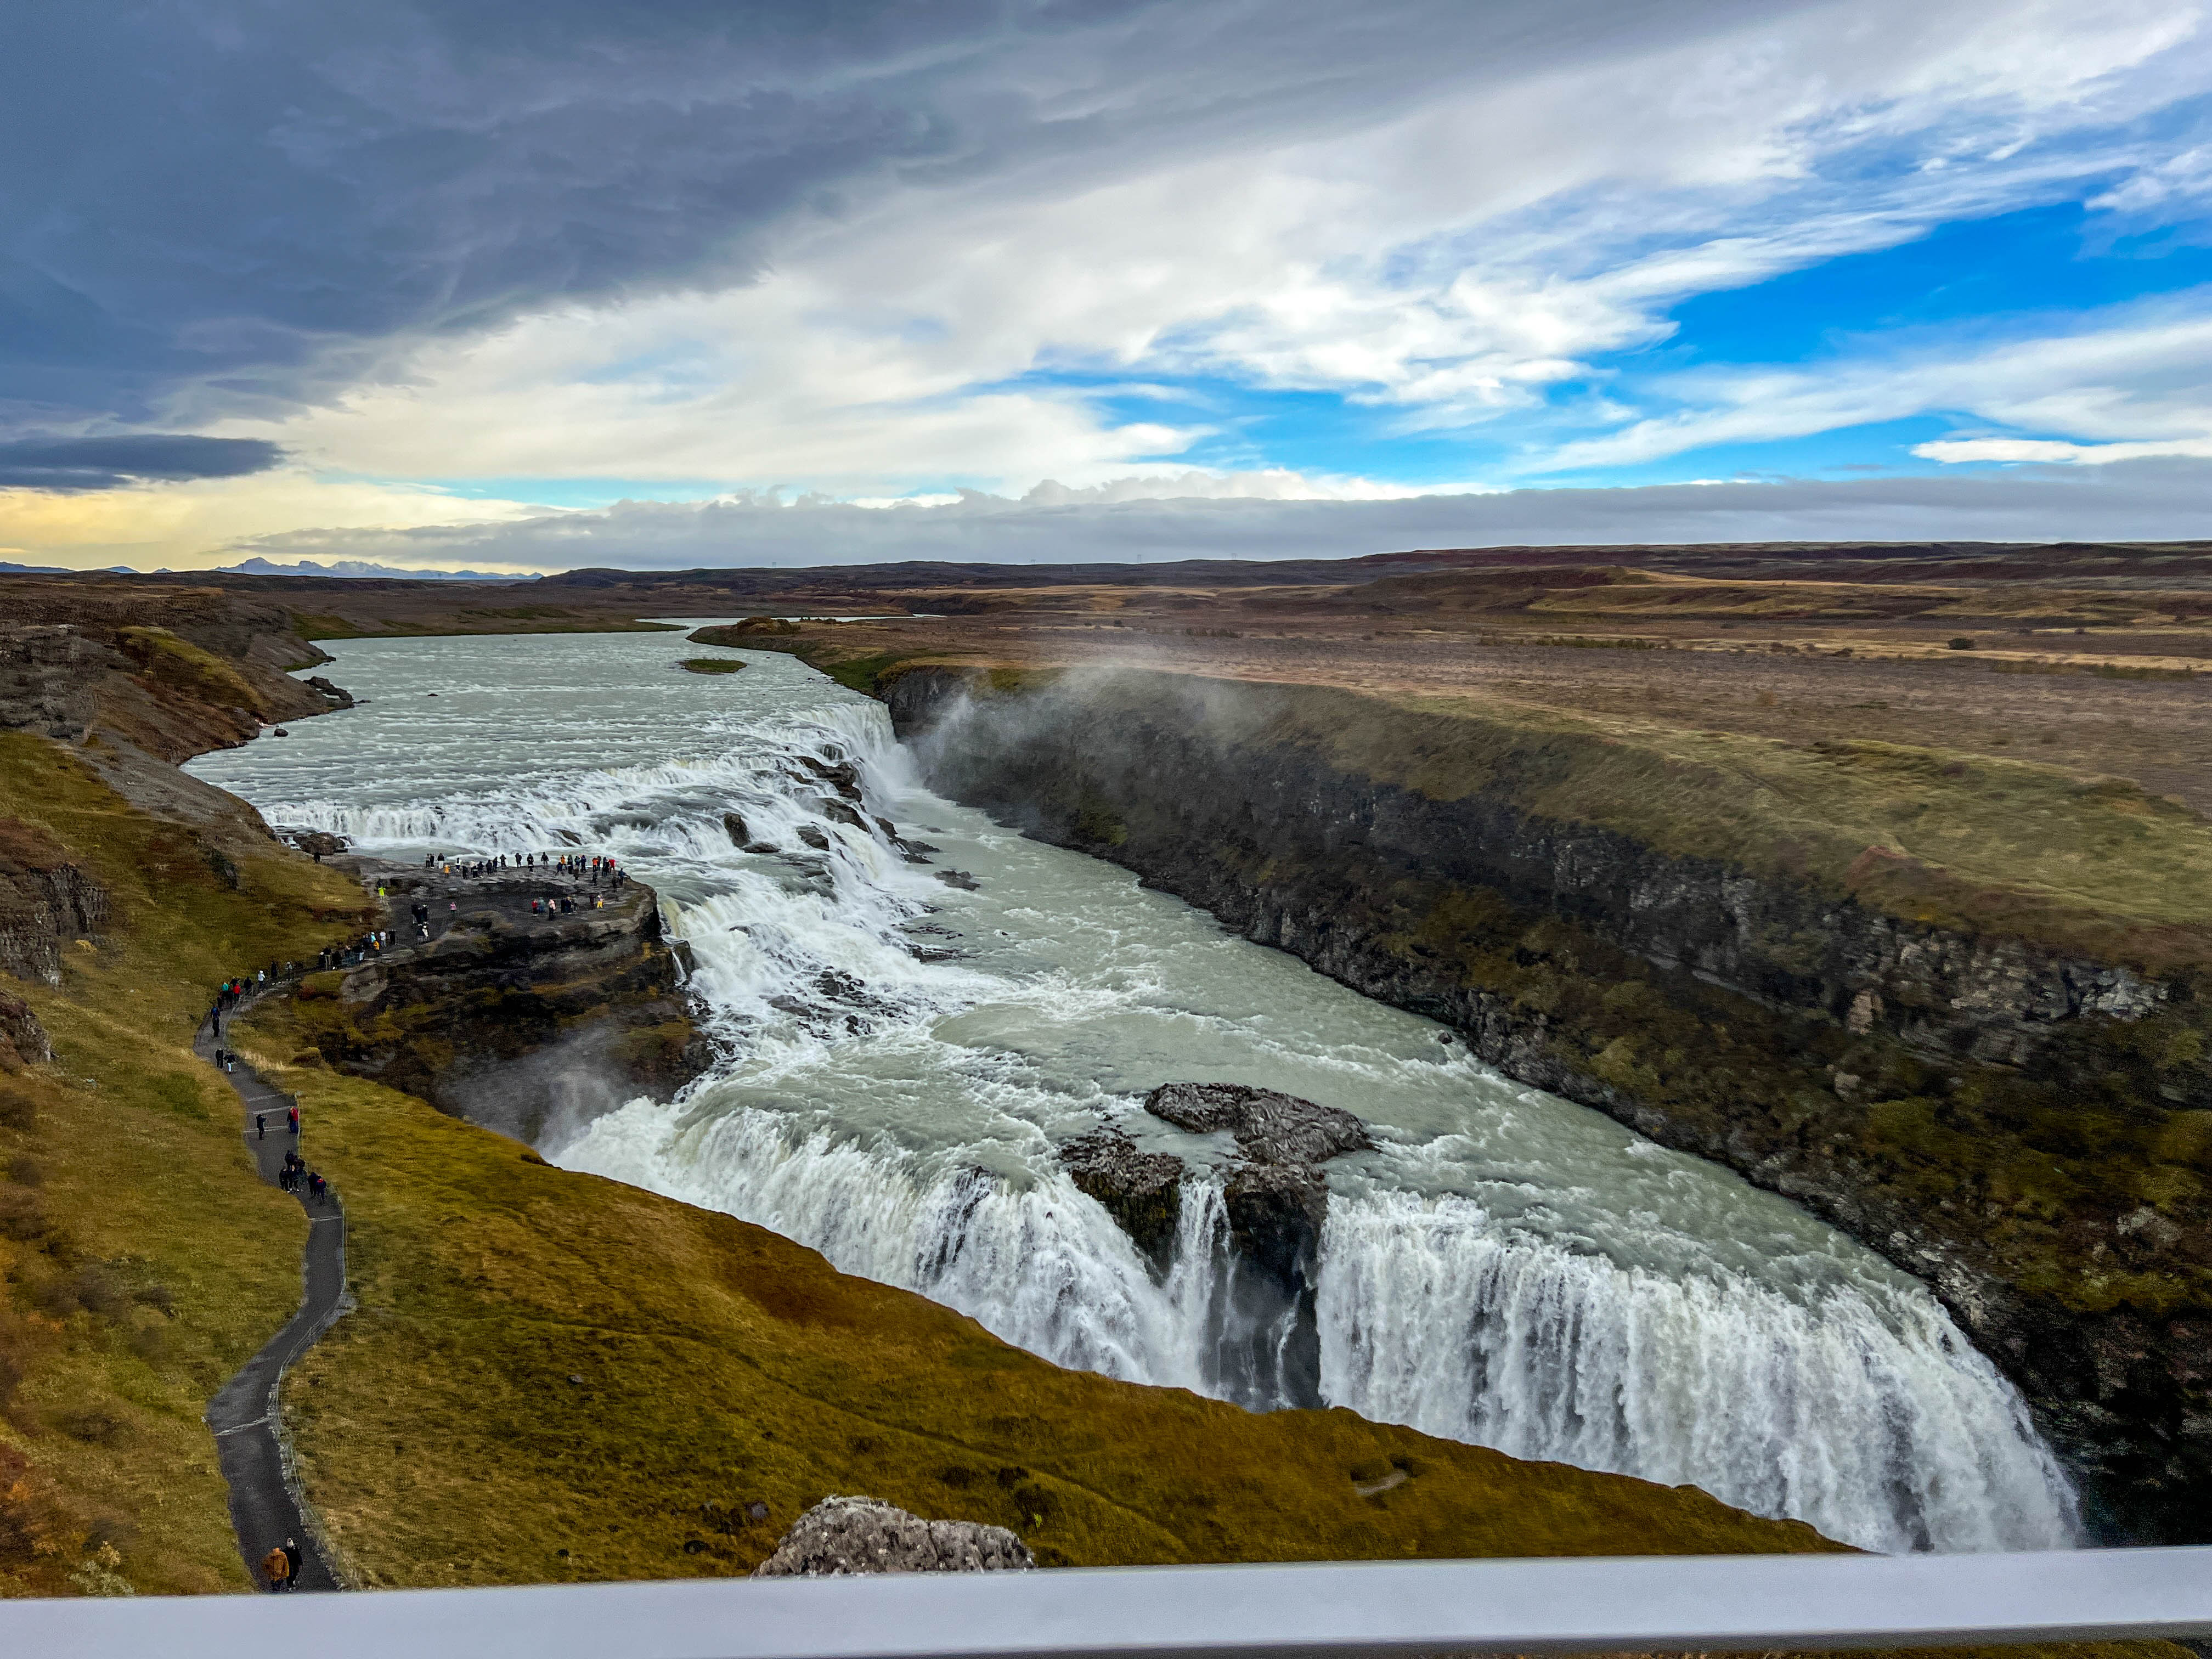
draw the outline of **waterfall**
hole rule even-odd
[[[473,703],[404,702],[406,665],[442,642],[385,642],[345,666],[349,686],[371,682],[389,738],[369,767],[336,720],[197,763],[283,826],[339,832],[373,851],[612,852],[656,888],[725,1058],[672,1106],[638,1099],[586,1124],[562,1123],[551,1158],[775,1228],[850,1271],[933,1297],[1054,1363],[1265,1407],[1286,1405],[1266,1356],[1318,1348],[1320,1399],[1439,1436],[1705,1491],[1753,1511],[1803,1518],[1838,1540],[1883,1551],[2063,1547],[2078,1538],[2072,1492],[2011,1388],[1923,1287],[1783,1201],[1552,1097],[1504,1085],[1412,1017],[1369,1003],[1095,861],[1024,841],[920,788],[880,706],[843,693],[785,659],[758,659],[720,692],[738,713],[702,726],[696,684],[671,672],[599,696],[612,736],[583,730],[555,686],[582,683],[571,659],[681,647],[635,640],[532,641],[550,667],[504,690],[471,657]],[[1218,1184],[1224,1148],[1169,1141],[1195,1170],[1164,1273],[1060,1170],[1053,1147],[1104,1120],[1169,1136],[1135,1109],[1144,1088],[1199,1074],[1265,1084],[1356,1109],[1374,1126],[1379,1150],[1339,1159],[1307,1311],[1257,1298],[1232,1251]],[[824,782],[825,768],[856,769],[857,805]],[[956,860],[981,878],[974,893],[939,879]],[[919,863],[916,835],[947,849]]]
[[[1881,1551],[2051,1549],[2075,1541],[2071,1493],[2014,1391],[1925,1293],[1875,1297],[1850,1286],[1801,1302],[1739,1277],[1664,1278],[1495,1226],[1475,1204],[1388,1193],[1333,1207],[1324,1233],[1318,1310],[1326,1396],[1368,1416],[1531,1457],[1698,1486],[1756,1513],[1803,1518],[1830,1535]]]

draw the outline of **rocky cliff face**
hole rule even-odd
[[[102,886],[71,860],[66,851],[41,830],[18,818],[0,816],[0,969],[52,987],[61,983],[61,950],[74,939],[95,939],[106,927],[110,897]]]
[[[934,783],[1045,838],[1110,859],[1362,992],[1445,1022],[1507,1074],[1606,1111],[1663,1143],[1723,1162],[1804,1203],[1930,1282],[1975,1340],[2021,1382],[2053,1439],[2086,1481],[2091,1511],[2112,1537],[2172,1540],[2212,1536],[2198,1498],[2212,1476],[2212,1238],[2202,1203],[2212,1139],[2205,999],[2196,982],[1911,921],[1810,880],[1757,876],[1716,860],[1667,855],[1614,830],[1532,816],[1498,793],[1443,801],[1365,775],[1285,733],[1267,687],[1029,692],[969,699],[969,675],[922,668],[890,677],[884,694],[902,732],[924,732]]]
[[[24,1066],[43,1064],[52,1058],[51,1043],[42,1024],[22,999],[0,991],[0,1073]]]
[[[298,634],[290,611],[212,592],[114,594],[94,585],[3,578],[8,616],[0,625],[0,731],[18,732],[67,745],[112,788],[152,815],[184,825],[218,872],[246,847],[265,845],[270,831],[250,805],[176,770],[176,763],[202,752],[248,741],[267,723],[305,718],[349,705],[350,698],[326,680],[301,684],[283,672],[328,660]]]
[[[635,881],[605,894],[605,908],[592,908],[592,889],[514,877],[475,882],[353,859],[366,882],[384,884],[391,897],[397,944],[363,963],[311,976],[301,987],[299,1014],[321,1058],[332,1066],[421,1097],[443,1110],[533,1143],[557,1139],[639,1093],[665,1098],[705,1068],[712,1048],[691,1024],[678,961],[664,939],[653,890]],[[533,915],[529,902],[559,889],[580,900],[572,914]],[[432,908],[436,938],[410,944],[416,902]]]

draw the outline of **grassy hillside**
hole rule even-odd
[[[1279,689],[1281,715],[1270,733],[1319,748],[1337,765],[1449,801],[1496,788],[1540,816],[1615,829],[1665,853],[1725,859],[1761,875],[1808,877],[1910,920],[1967,931],[1997,933],[2157,971],[2212,961],[2212,825],[2191,810],[2129,784],[2030,762],[1877,742],[1830,740],[1802,744],[1516,705],[1497,698],[1376,696],[1303,686]]]
[[[61,1595],[130,1586],[145,1593],[245,1589],[212,1443],[200,1418],[209,1396],[296,1306],[305,1224],[295,1201],[253,1182],[240,1147],[234,1097],[190,1051],[190,1036],[216,981],[251,964],[297,953],[346,930],[359,896],[346,879],[269,845],[262,856],[213,854],[187,831],[137,813],[58,745],[18,733],[0,733],[0,803],[64,848],[111,893],[114,911],[103,938],[66,946],[61,988],[13,982],[52,1036],[56,1062],[0,1079],[0,1591]]]

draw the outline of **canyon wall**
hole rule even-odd
[[[2173,1541],[2212,1536],[2200,1498],[2212,1474],[2212,1249],[2201,1176],[2212,1164],[2212,1072],[2206,1067],[2207,998],[2184,940],[2041,913],[2037,896],[1960,892],[1956,873],[1881,845],[1843,848],[1813,834],[1753,863],[1723,805],[1704,854],[1664,765],[1634,774],[1653,793],[1602,822],[1531,810],[1537,784],[1559,796],[1623,763],[1619,740],[1541,729],[1470,733],[1467,710],[1390,706],[1345,691],[1138,673],[1062,681],[923,666],[884,675],[878,689],[939,787],[1050,841],[1110,860],[1364,994],[1440,1020],[1492,1065],[1790,1195],[1923,1278],[2029,1397],[2045,1431],[2083,1480],[2092,1520],[2109,1539]],[[1471,741],[1487,747],[1474,787],[1455,774]],[[1977,908],[2021,925],[1972,923]],[[1667,835],[1635,832],[1645,809]]]

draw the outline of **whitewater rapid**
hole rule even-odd
[[[333,830],[376,852],[607,850],[656,887],[722,1060],[672,1105],[641,1100],[547,1129],[550,1158],[772,1226],[851,1271],[934,1297],[1054,1362],[1264,1406],[1315,1403],[1235,1358],[1294,1334],[1242,1328],[1218,1185],[1194,1186],[1164,1273],[1060,1171],[1053,1148],[1106,1120],[1201,1167],[1223,1168],[1231,1149],[1146,1117],[1142,1093],[1173,1079],[1255,1083],[1352,1110],[1369,1121],[1378,1149],[1334,1161],[1315,1311],[1319,1401],[1518,1455],[1686,1484],[1877,1551],[2046,1548],[2079,1541],[2074,1495],[2014,1392],[1919,1283],[1785,1201],[1568,1103],[1498,1077],[1431,1023],[1369,1001],[1100,862],[1030,842],[927,791],[879,706],[768,653],[731,677],[683,674],[680,635],[343,641],[330,672],[367,703],[193,764],[195,774],[246,797],[280,827]],[[846,764],[864,796],[856,812],[827,775]]]

